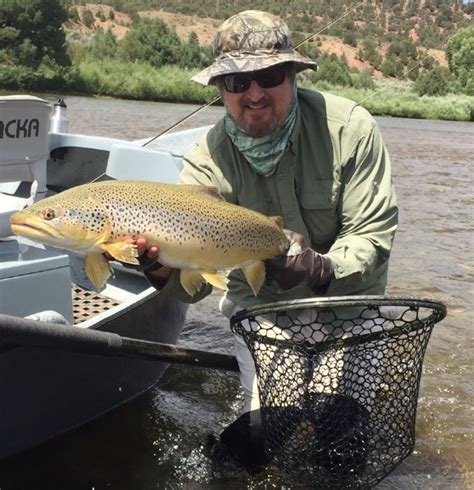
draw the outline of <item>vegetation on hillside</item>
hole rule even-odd
[[[109,0],[94,9],[84,1],[60,0],[3,0],[0,6],[0,89],[14,90],[76,92],[129,98],[197,102],[208,100],[216,94],[215,89],[201,87],[189,81],[189,76],[212,61],[212,51],[210,45],[201,45],[194,31],[185,39],[180,38],[175,30],[160,19],[144,17],[143,12],[161,8],[195,16],[223,18],[242,10],[256,6],[248,0],[202,0],[198,2],[163,0]],[[472,119],[474,88],[474,26],[468,23],[471,12],[470,6],[446,0],[408,0],[402,3],[390,0],[368,1],[357,3],[353,12],[332,25],[325,33],[337,36],[358,52],[357,57],[371,66],[360,71],[349,68],[345,58],[321,51],[321,39],[317,36],[302,44],[300,51],[319,60],[319,72],[304,72],[300,83],[352,93],[355,100],[367,99],[367,92],[376,88],[373,74],[375,70],[386,78],[403,80],[410,93],[397,93],[397,99],[387,106],[390,96],[371,97],[372,104],[378,100],[380,105],[370,110],[379,114],[406,115],[410,117],[430,117],[434,114],[418,96],[430,97],[430,105],[442,107],[434,116],[449,120],[453,115],[447,104],[434,102],[435,97],[452,97],[457,94],[463,102],[462,117],[458,112],[455,118]],[[296,0],[281,3],[274,1],[260,1],[259,7],[285,17],[293,31],[295,43],[299,42],[345,14],[347,2],[318,0],[314,1]],[[446,47],[447,66],[441,66],[429,53],[427,47]],[[112,26],[122,26],[122,35],[113,32]],[[408,97],[408,103],[400,105],[400,97]],[[81,33],[78,26],[86,27],[87,35]],[[119,22],[118,17],[123,15],[129,20]],[[109,25],[106,30],[96,25]]]

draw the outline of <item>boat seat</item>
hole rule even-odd
[[[177,180],[182,167],[181,160],[174,158],[170,152],[160,150],[150,149],[138,145],[114,144],[110,151],[105,173],[110,177],[117,180],[137,180],[156,181],[175,184]]]
[[[201,135],[208,131],[211,126],[201,128],[195,128],[161,136],[148,146],[149,139],[140,140],[130,144],[121,143],[113,144],[110,150],[106,171],[108,176],[118,180],[144,180],[175,184],[178,180],[182,167],[182,158],[196,142]]]
[[[39,200],[46,195],[47,160],[49,156],[48,143],[49,119],[52,108],[51,103],[37,97],[25,95],[0,96],[0,238],[11,235],[9,218],[11,214],[28,204]],[[30,195],[18,195],[18,190],[22,182],[30,182]]]

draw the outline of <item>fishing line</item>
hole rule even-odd
[[[195,110],[157,135],[152,138],[141,146],[144,147],[148,145],[158,138],[174,129],[189,119],[202,110],[203,110],[212,105],[220,99],[220,94],[213,99],[209,102]]]
[[[354,11],[361,5],[365,2],[358,2],[355,6],[347,11],[342,15],[319,30],[305,38],[299,43],[295,46],[295,50],[296,49],[306,42],[330,28],[330,27],[338,22],[347,16]]]

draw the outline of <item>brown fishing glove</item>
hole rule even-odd
[[[300,245],[302,252],[295,255],[281,255],[265,261],[267,277],[274,279],[283,290],[289,289],[298,285],[305,285],[313,288],[328,284],[331,278],[333,271],[333,266],[331,260],[326,256],[318,253],[307,246],[302,235],[298,233],[285,230],[292,243],[295,242]]]
[[[135,266],[137,269],[146,272],[151,272],[155,271],[159,269],[164,266],[159,262],[158,262],[156,258],[151,258],[145,253],[137,258],[140,264],[139,266]]]

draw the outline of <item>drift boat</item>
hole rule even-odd
[[[1,325],[13,330],[17,321],[58,324],[58,331],[74,328],[116,334],[132,339],[170,344],[176,343],[184,322],[187,306],[172,298],[165,298],[150,286],[142,274],[113,262],[114,276],[103,291],[95,291],[84,272],[83,256],[39,245],[12,235],[9,218],[12,213],[33,202],[75,186],[101,179],[133,179],[175,183],[180,172],[182,156],[207,127],[168,134],[155,141],[153,147],[145,146],[147,140],[133,142],[117,139],[66,133],[65,103],[61,99],[55,105],[34,96],[0,96],[0,434],[0,459],[18,453],[84,424],[145,392],[159,380],[167,364],[153,360],[109,356],[18,344],[10,342]]]

